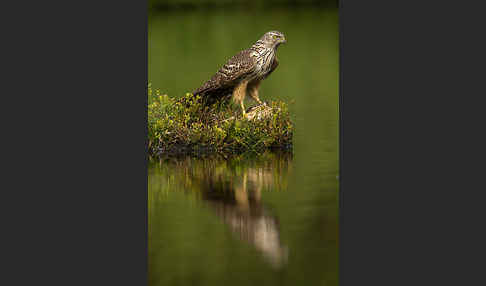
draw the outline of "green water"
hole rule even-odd
[[[290,103],[290,110],[295,126],[293,155],[268,153],[258,156],[195,159],[187,158],[150,160],[148,181],[149,190],[149,285],[338,285],[338,199],[339,195],[338,128],[338,101],[339,47],[337,10],[312,7],[265,10],[225,9],[157,12],[149,15],[149,83],[171,96],[179,96],[196,88],[211,76],[226,60],[237,52],[248,47],[267,31],[278,30],[286,34],[287,44],[281,46],[277,52],[280,64],[273,74],[261,84],[260,95],[261,100],[281,99]],[[253,102],[249,99],[245,105],[250,106]]]

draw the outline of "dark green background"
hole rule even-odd
[[[295,127],[293,155],[285,172],[278,168],[279,160],[271,156],[254,159],[240,159],[230,163],[214,166],[198,160],[150,163],[149,171],[149,285],[338,285],[338,278],[338,111],[339,38],[337,9],[319,5],[276,5],[276,7],[228,7],[155,10],[149,11],[149,83],[171,96],[179,96],[196,88],[211,76],[231,56],[254,43],[262,34],[270,30],[279,30],[285,34],[288,42],[277,50],[280,65],[272,75],[262,83],[260,94],[261,100],[281,99],[289,103]],[[272,175],[274,179],[262,189],[262,203],[279,222],[281,243],[288,247],[288,262],[277,269],[267,262],[254,246],[236,237],[230,230],[210,209],[202,198],[200,184],[181,182],[188,167],[194,173],[217,168],[229,190],[247,173],[255,170]],[[247,105],[254,104],[248,99]]]

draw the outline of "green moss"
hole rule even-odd
[[[239,154],[247,152],[257,153],[270,149],[291,149],[293,125],[290,120],[287,105],[281,101],[275,101],[266,106],[259,106],[263,112],[255,110],[251,112],[258,115],[252,120],[242,117],[241,112],[229,103],[222,103],[207,107],[203,105],[200,97],[189,93],[179,99],[172,98],[166,95],[161,95],[159,90],[153,90],[149,84],[148,91],[149,96],[148,115],[148,146],[150,155],[169,155],[191,154],[195,155],[212,153],[227,154]]]

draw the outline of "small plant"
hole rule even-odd
[[[172,155],[191,154],[196,156],[209,153],[230,154],[239,154],[247,152],[257,153],[270,149],[287,149],[291,148],[293,126],[290,120],[287,105],[281,101],[274,101],[268,106],[262,105],[249,112],[250,116],[244,117],[229,104],[224,102],[210,106],[205,106],[201,98],[188,93],[178,100],[161,94],[159,90],[153,90],[149,84],[148,91],[149,96],[148,113],[148,146],[150,155]]]

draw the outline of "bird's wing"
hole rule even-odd
[[[250,50],[243,50],[228,60],[228,62],[224,65],[212,76],[210,80],[206,81],[203,85],[193,92],[194,95],[211,93],[218,90],[225,90],[230,89],[236,85],[241,79],[251,74],[255,70],[256,62]]]

